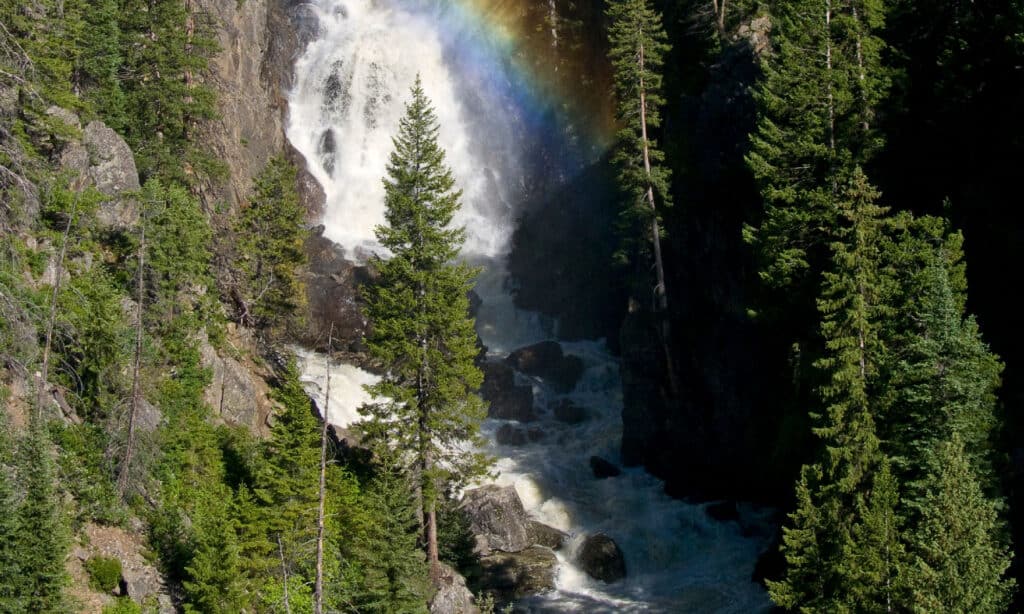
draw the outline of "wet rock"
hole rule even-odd
[[[530,442],[537,442],[543,440],[545,435],[544,432],[541,428],[537,427],[529,427],[527,430],[527,436]]]
[[[720,522],[733,521],[739,521],[740,517],[738,509],[735,501],[720,501],[707,505],[704,511],[709,517]]]
[[[486,555],[495,550],[506,552],[518,552],[533,544],[530,531],[530,520],[514,487],[508,486],[487,485],[466,492],[460,507],[469,519],[471,533],[477,537],[478,550],[480,554]]]
[[[482,397],[489,403],[488,416],[492,418],[529,422],[537,419],[533,404],[533,392],[531,386],[522,386],[515,383],[513,370],[508,364],[497,362],[484,362],[481,366],[484,376],[484,380],[481,390]]]
[[[609,583],[624,578],[626,574],[626,569],[624,555],[613,539],[602,533],[587,536],[577,554],[577,562],[584,571],[593,578]]]
[[[435,583],[436,591],[431,601],[429,609],[431,614],[479,614],[479,609],[473,604],[473,596],[467,587],[465,578],[446,564],[441,563],[441,572]]]
[[[525,445],[528,441],[528,434],[526,430],[511,424],[504,424],[496,431],[496,442],[502,445],[517,446]]]
[[[591,456],[589,462],[592,470],[596,478],[601,479],[620,476],[621,472],[619,467],[607,460],[598,456]]]
[[[308,320],[309,326],[304,335],[304,343],[325,352],[329,333],[333,326],[333,346],[330,351],[357,354],[365,349],[363,340],[370,331],[370,324],[363,314],[363,302],[360,297],[360,287],[372,281],[373,275],[367,267],[346,260],[344,249],[322,235],[323,226],[319,226],[311,233],[305,244],[305,250],[310,263],[306,284],[309,312]]]
[[[505,603],[520,599],[526,596],[548,592],[555,589],[555,575],[558,562],[554,553],[547,547],[535,545],[517,553],[496,553],[480,558],[481,574],[479,581],[483,591],[493,594],[498,602]]]
[[[569,424],[577,424],[587,420],[587,409],[576,405],[570,400],[566,399],[562,399],[554,406],[554,415],[557,420]]]
[[[567,533],[538,521],[531,521],[529,527],[529,532],[532,540],[535,544],[547,547],[557,551],[561,549],[565,544],[570,536]]]
[[[579,357],[565,354],[560,344],[555,341],[547,340],[515,350],[507,357],[506,362],[515,369],[525,374],[536,376],[547,382],[558,392],[568,392],[573,389],[583,373],[583,361]]]

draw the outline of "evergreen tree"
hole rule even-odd
[[[23,596],[20,592],[18,582],[22,579],[21,556],[18,546],[22,533],[14,480],[14,460],[11,448],[5,411],[0,411],[0,613],[11,614],[24,611]],[[0,399],[3,399],[3,391],[0,391]]]
[[[136,155],[140,175],[144,180],[154,175],[187,184],[195,183],[196,176],[216,175],[219,170],[218,163],[203,153],[190,139],[196,122],[215,117],[214,93],[209,87],[196,83],[192,77],[206,68],[208,58],[217,47],[208,27],[194,27],[196,22],[188,4],[179,0],[120,0],[120,30],[124,38],[123,43],[125,71],[130,77],[124,81],[125,99],[131,112],[125,136]]]
[[[986,613],[1004,612],[1008,605],[1015,583],[1004,576],[1010,564],[1011,554],[1002,540],[1005,528],[998,518],[996,502],[985,497],[959,435],[954,434],[951,440],[938,443],[928,489],[923,502],[921,522],[910,534],[910,551],[915,558],[909,574],[915,612]]]
[[[418,548],[419,528],[416,510],[409,495],[414,488],[409,480],[394,470],[383,468],[373,478],[360,498],[359,513],[354,516],[350,536],[342,545],[342,557],[346,565],[346,591],[352,594],[352,603],[358,612],[385,614],[393,612],[425,613],[429,592],[428,569],[423,552]]]
[[[375,258],[380,280],[366,291],[366,313],[375,326],[367,344],[372,356],[388,368],[381,382],[367,388],[378,400],[360,409],[368,418],[361,427],[366,439],[383,457],[418,476],[417,493],[424,520],[424,541],[433,570],[438,564],[436,509],[438,500],[448,488],[457,487],[486,472],[485,456],[471,450],[480,443],[479,426],[485,415],[485,406],[477,393],[483,377],[474,362],[478,349],[467,295],[478,271],[464,264],[453,264],[466,235],[464,229],[450,227],[461,196],[437,140],[438,128],[436,116],[417,78],[387,166],[385,224],[376,228],[377,239],[392,255],[389,259]]]
[[[283,157],[279,156],[271,160],[256,179],[252,197],[242,212],[236,229],[240,262],[239,271],[242,276],[234,290],[234,298],[239,310],[239,319],[243,324],[267,327],[273,322],[287,321],[304,299],[298,271],[305,262],[303,243],[305,238],[304,223],[305,214],[299,202],[296,186],[296,168]]]
[[[144,213],[141,223],[146,226],[146,313],[150,326],[166,323],[175,317],[189,311],[183,298],[183,293],[200,294],[212,283],[210,270],[212,233],[198,200],[179,185],[164,183],[155,177],[145,183],[142,194]]]
[[[665,104],[661,93],[664,56],[670,49],[660,16],[646,0],[613,0],[608,6],[610,58],[615,74],[615,91],[617,103],[617,116],[620,126],[613,161],[619,166],[619,185],[625,199],[622,214],[626,236],[624,251],[632,257],[642,253],[645,267],[647,257],[652,258],[656,276],[655,293],[657,311],[667,311],[667,295],[661,245],[660,208],[670,206],[669,171],[664,165],[664,156],[651,132],[661,126],[660,108]]]
[[[773,53],[762,62],[764,77],[755,95],[760,113],[747,162],[760,186],[766,210],[759,226],[744,228],[745,239],[754,243],[763,261],[760,277],[771,286],[804,288],[797,298],[805,298],[814,291],[814,273],[826,269],[828,241],[838,213],[836,203],[855,166],[868,162],[881,143],[873,121],[874,110],[889,82],[879,60],[882,44],[876,33],[884,20],[882,4],[874,0],[794,0],[776,4],[772,37]]]
[[[54,451],[41,417],[37,414],[31,419],[29,431],[22,440],[20,469],[25,496],[18,510],[19,533],[16,545],[20,561],[21,576],[19,583],[25,611],[56,614],[66,612],[68,607],[63,592],[67,580],[64,565],[69,546],[68,531],[62,512],[57,489]]]
[[[896,481],[887,459],[883,459],[875,474],[872,489],[866,497],[861,497],[859,513],[863,521],[854,528],[852,546],[850,554],[851,566],[851,592],[853,609],[858,612],[885,612],[902,611],[906,600],[904,588],[906,559],[900,524],[897,513],[900,500]]]
[[[830,378],[820,391],[827,408],[814,431],[825,445],[824,460],[804,469],[797,488],[798,508],[790,517],[794,527],[785,533],[783,549],[788,565],[784,580],[769,586],[772,598],[783,607],[815,611],[833,611],[853,608],[860,597],[854,577],[860,573],[852,557],[863,559],[882,556],[865,552],[857,534],[867,530],[863,513],[871,507],[865,503],[881,458],[870,396],[878,358],[878,322],[883,313],[879,264],[884,209],[874,203],[878,195],[858,168],[844,193],[840,211],[844,225],[835,230],[837,240],[832,243],[834,269],[824,275],[825,286],[819,304],[826,355],[816,363]]]
[[[299,382],[297,373],[292,366],[282,379],[279,387],[274,390],[273,397],[285,408],[275,421],[265,453],[265,462],[260,465],[260,474],[256,476],[255,492],[265,510],[264,526],[268,534],[280,539],[289,575],[296,576],[301,575],[308,583],[313,581],[315,560],[314,551],[317,533],[317,519],[320,449],[320,422],[315,414],[312,403]]]
[[[977,324],[973,318],[965,318],[951,286],[949,275],[941,250],[932,247],[930,261],[919,273],[921,293],[909,321],[914,328],[894,366],[890,386],[894,401],[885,419],[888,445],[907,486],[908,513],[915,517],[931,479],[932,455],[940,442],[949,441],[954,433],[962,441],[973,470],[988,490],[996,485],[990,449],[997,421],[995,414],[996,394],[1002,365],[981,339]]]

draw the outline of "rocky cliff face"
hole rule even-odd
[[[290,83],[290,73],[299,40],[288,23],[286,0],[251,0],[241,3],[231,0],[198,0],[198,12],[206,14],[215,26],[220,50],[210,61],[208,74],[203,77],[217,92],[219,118],[202,126],[203,139],[217,159],[228,165],[229,179],[219,185],[207,185],[204,196],[208,204],[225,203],[233,208],[246,199],[253,179],[270,158],[285,150],[284,120],[286,110],[284,92]]]

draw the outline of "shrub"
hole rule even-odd
[[[90,579],[90,586],[95,590],[106,593],[110,593],[119,586],[122,572],[122,565],[119,559],[111,557],[99,556],[94,556],[85,561],[85,569],[89,575]]]

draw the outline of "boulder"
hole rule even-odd
[[[481,573],[479,581],[482,590],[493,595],[499,603],[506,603],[521,599],[526,596],[548,592],[555,589],[555,578],[558,561],[551,549],[543,546],[534,545],[522,551],[514,553],[497,552],[480,559]]]
[[[569,424],[577,424],[587,420],[587,409],[574,404],[570,399],[561,399],[554,407],[554,415],[557,420]]]
[[[517,446],[525,445],[529,439],[527,431],[522,428],[507,423],[500,426],[496,433],[496,442],[502,445]]]
[[[435,580],[436,591],[431,600],[429,610],[431,614],[479,614],[479,609],[473,604],[473,596],[467,587],[465,578],[446,564],[440,563],[440,575]]]
[[[90,167],[90,175],[94,186],[101,192],[109,196],[115,196],[127,191],[139,190],[140,185],[132,151],[122,137],[101,121],[96,120],[86,125],[82,141],[89,153]]]
[[[529,532],[532,540],[535,544],[547,547],[556,551],[561,549],[568,540],[569,536],[567,533],[538,521],[531,521],[529,525]]]
[[[92,186],[110,198],[101,204],[97,217],[100,223],[109,228],[126,228],[137,223],[139,215],[138,203],[122,196],[126,193],[141,189],[132,151],[122,137],[101,121],[96,120],[86,125],[81,142],[73,141],[67,144],[60,153],[60,164],[62,169],[70,172],[73,177],[70,184],[73,189],[80,190]],[[51,108],[52,115],[71,125],[76,125],[77,117],[61,109]]]
[[[518,552],[533,544],[530,529],[530,520],[514,487],[506,486],[488,485],[467,491],[460,506],[470,522],[470,531],[477,539],[479,553],[485,555],[495,550],[506,552]]]
[[[620,476],[621,472],[620,468],[604,458],[597,456],[591,456],[589,462],[592,470],[596,478],[601,479]]]
[[[211,381],[204,394],[204,400],[225,423],[248,428],[255,433],[264,430],[272,408],[266,383],[254,374],[255,366],[249,366],[230,356],[221,356],[208,341],[202,340],[200,347],[201,364],[211,370]]]
[[[580,547],[576,556],[577,563],[589,576],[607,583],[613,582],[626,577],[626,569],[624,556],[621,550],[612,538],[602,533],[587,536]]]
[[[545,435],[543,430],[539,427],[530,426],[527,430],[527,436],[530,442],[537,442],[543,439]]]
[[[539,377],[550,384],[558,392],[570,392],[582,376],[584,368],[582,359],[576,356],[565,355],[559,342],[548,340],[515,350],[506,358],[506,363],[522,373]]]
[[[533,392],[530,386],[516,385],[513,368],[504,363],[496,362],[484,362],[481,366],[484,376],[484,380],[481,390],[481,396],[489,403],[488,416],[497,419],[516,420],[520,422],[536,421],[537,417],[533,405]]]

